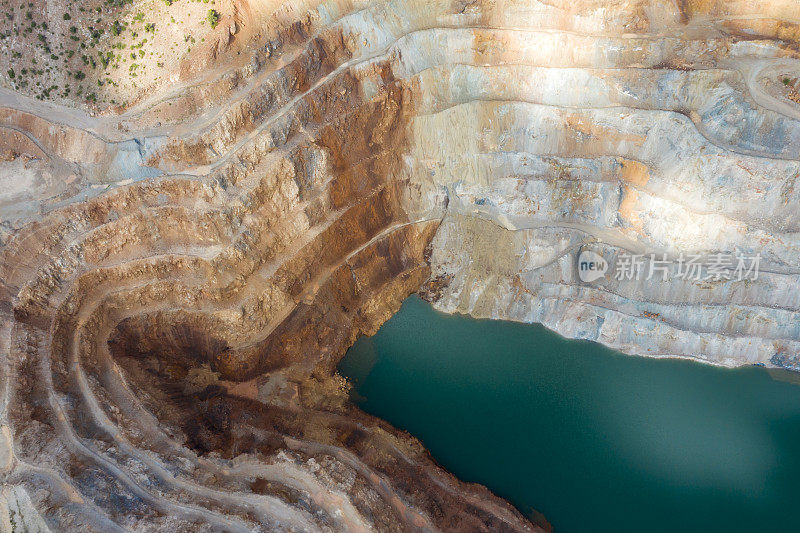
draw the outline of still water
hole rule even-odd
[[[730,370],[684,361],[628,357],[592,342],[568,340],[541,326],[475,319],[441,314],[413,295],[374,337],[361,337],[342,361],[338,370],[355,384],[354,396],[362,409],[418,436],[439,463],[463,480],[482,483],[529,515],[535,509],[543,514],[557,532],[800,531],[800,387],[794,374],[755,368]]]

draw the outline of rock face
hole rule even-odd
[[[800,366],[799,198],[800,127],[798,43],[800,6],[792,1],[590,1],[297,2],[237,2],[204,59],[120,113],[97,115],[0,92],[0,215],[0,349],[2,353],[0,523],[52,530],[373,530],[532,531],[540,528],[482,487],[464,484],[437,467],[417,441],[352,407],[334,366],[359,334],[373,332],[419,288],[444,311],[543,323],[569,336],[593,339],[635,354],[694,357],[718,364]],[[603,278],[588,284],[578,280],[576,255],[589,247],[611,262],[626,254],[762,254],[758,279]]]

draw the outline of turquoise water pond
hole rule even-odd
[[[658,360],[625,356],[592,342],[568,340],[541,326],[443,315],[414,295],[374,337],[361,337],[340,364],[340,372],[354,383],[354,396],[362,409],[418,436],[442,466],[464,480],[483,484],[527,514],[540,511],[558,532],[800,531],[800,387],[794,374],[753,367],[731,370],[678,360]]]

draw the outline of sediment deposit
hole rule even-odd
[[[603,1],[279,2],[239,0],[219,5],[221,20],[159,83],[108,86],[129,91],[127,106],[38,101],[21,88],[0,92],[0,349],[3,354],[0,522],[50,530],[534,531],[541,527],[480,486],[465,484],[439,468],[415,439],[353,408],[334,366],[358,335],[373,332],[418,289],[442,311],[547,324],[567,336],[593,339],[634,354],[689,357],[730,366],[756,363],[791,368],[800,366],[799,198],[800,6],[794,2]],[[761,253],[758,279],[684,281],[677,278],[579,282],[574,257],[589,246],[610,260],[624,253]]]

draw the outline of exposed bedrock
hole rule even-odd
[[[334,367],[359,334],[372,333],[419,289],[441,310],[544,324],[568,336],[593,339],[634,354],[690,357],[718,364],[800,367],[800,187],[799,5],[795,2],[474,1],[297,2],[283,5],[237,1],[236,29],[210,55],[122,113],[97,116],[0,92],[0,347],[2,351],[0,523],[63,531],[169,530],[174,531],[535,531],[541,527],[480,486],[460,482],[437,466],[417,440],[354,408]],[[626,254],[761,254],[759,276],[750,280],[614,279],[581,283],[576,272],[576,253],[589,247],[611,262]]]

